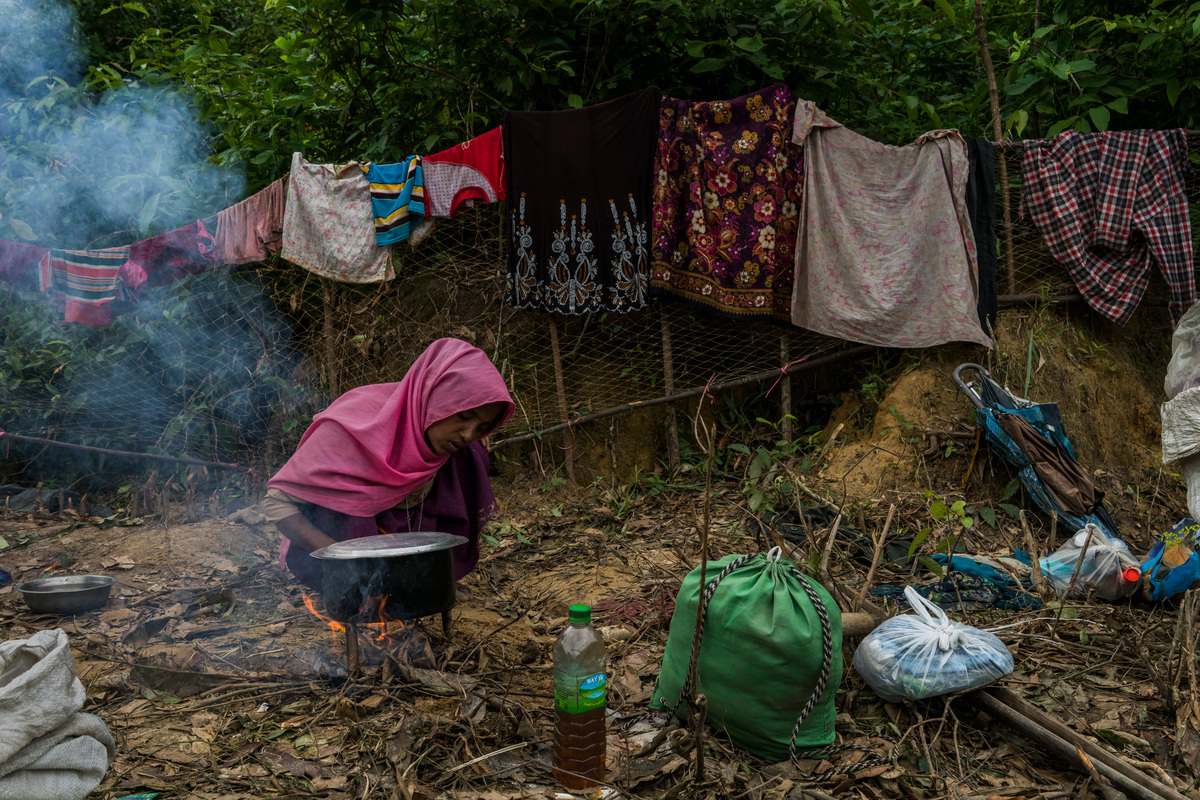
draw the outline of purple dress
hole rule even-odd
[[[302,513],[316,527],[331,538],[341,541],[387,533],[418,531],[435,531],[467,537],[468,542],[452,551],[455,580],[459,580],[474,569],[479,557],[479,532],[495,511],[495,501],[488,477],[490,457],[483,444],[476,442],[452,455],[437,473],[430,492],[423,502],[409,509],[393,508],[372,517],[353,516],[315,505],[304,506]],[[286,555],[287,566],[300,581],[318,591],[322,588],[322,563],[297,546],[291,546]]]

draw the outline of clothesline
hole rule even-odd
[[[218,263],[249,263],[279,252],[284,259],[337,282],[366,283],[393,280],[390,244],[427,235],[432,216],[452,216],[478,203],[500,202],[509,190],[507,301],[514,307],[568,314],[637,311],[655,297],[669,296],[742,319],[770,317],[846,340],[875,345],[918,347],[953,341],[989,342],[986,334],[995,305],[995,210],[993,189],[971,186],[991,179],[993,151],[968,154],[957,131],[934,131],[901,148],[885,145],[855,134],[778,84],[730,101],[694,102],[669,98],[652,88],[586,108],[548,112],[508,112],[504,125],[440,153],[391,164],[312,165],[296,152],[285,191],[284,179],[217,214],[215,243],[202,221],[125,248],[85,251],[46,250],[37,263],[38,288],[53,295],[66,321],[105,326],[122,303],[135,303],[141,284],[159,285]],[[1111,282],[1104,277],[1082,292],[1090,304],[1121,322],[1141,296],[1135,281],[1116,299],[1103,297]],[[872,212],[898,227],[882,230],[857,218],[866,194],[881,179],[894,181],[898,191],[873,199]],[[11,252],[32,246],[0,241],[0,279],[23,281]],[[943,153],[914,172],[887,161],[892,155],[930,153]],[[171,242],[149,259],[126,259],[126,253],[167,237]],[[1195,288],[1173,283],[1173,312],[1194,296]],[[603,151],[580,153],[582,141],[608,143]],[[1033,140],[992,143],[1023,148],[1027,159]],[[852,182],[877,170],[875,182],[850,189]],[[1072,274],[1082,289],[1090,277],[1077,269]],[[825,219],[849,221],[836,231]]]

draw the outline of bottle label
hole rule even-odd
[[[605,707],[606,696],[606,675],[602,672],[585,677],[581,680],[574,676],[566,675],[555,676],[555,700],[557,708],[569,713],[579,713]]]

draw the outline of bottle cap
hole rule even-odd
[[[591,607],[585,604],[574,604],[569,607],[569,622],[573,624],[590,624],[591,618]]]
[[[1141,575],[1140,569],[1133,567],[1129,567],[1123,571],[1122,576],[1126,582],[1130,582],[1131,583],[1136,582],[1140,579]]]

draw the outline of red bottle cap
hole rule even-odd
[[[1136,582],[1141,578],[1141,572],[1138,568],[1130,567],[1121,572],[1124,580],[1131,583]]]

